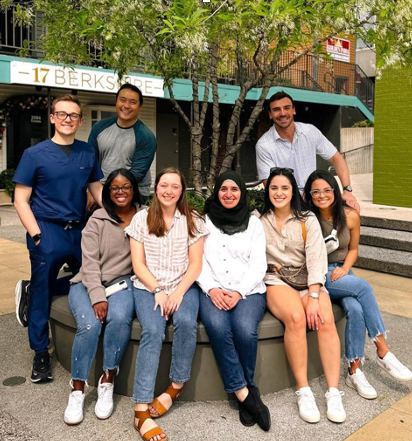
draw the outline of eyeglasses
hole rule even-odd
[[[311,196],[315,198],[317,198],[321,196],[323,193],[326,197],[327,196],[331,195],[334,191],[334,189],[332,188],[326,188],[323,190],[314,190],[310,191]]]
[[[78,121],[82,116],[81,114],[77,113],[71,113],[69,114],[63,111],[58,111],[53,113],[57,118],[58,120],[63,121],[67,119],[68,116],[72,121]]]
[[[277,172],[287,172],[292,174],[294,173],[294,169],[290,168],[278,167],[272,167],[270,170],[270,174]]]
[[[126,193],[130,192],[133,188],[132,185],[125,185],[121,187],[115,186],[109,187],[111,192],[113,193],[117,193],[121,191],[125,193]]]

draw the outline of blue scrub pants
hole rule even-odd
[[[75,225],[70,229],[65,229],[64,224],[58,224],[37,220],[41,233],[41,240],[37,247],[28,233],[26,238],[31,264],[30,297],[28,311],[28,331],[30,346],[37,354],[46,352],[49,344],[49,323],[51,300],[54,295],[67,295],[69,291],[69,280],[72,276],[57,280],[58,273],[63,264],[67,263],[74,274],[79,271],[81,264],[81,231],[84,226],[83,223]]]

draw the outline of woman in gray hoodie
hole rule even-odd
[[[63,420],[69,425],[79,424],[83,419],[84,389],[96,351],[103,323],[106,322],[103,346],[104,351],[103,368],[104,372],[99,381],[97,390],[98,398],[95,408],[95,414],[100,419],[109,418],[113,410],[113,384],[114,374],[118,372],[120,361],[130,337],[131,326],[134,310],[131,276],[133,272],[131,260],[129,238],[123,230],[130,224],[132,218],[141,208],[137,181],[131,172],[125,169],[117,169],[109,175],[103,188],[102,197],[103,208],[94,212],[82,233],[82,269],[71,281],[72,285],[69,294],[69,304],[77,323],[77,331],[72,350],[72,379],[70,383],[72,390]]]

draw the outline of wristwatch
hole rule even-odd
[[[153,296],[154,295],[160,292],[165,290],[164,287],[160,286],[156,287],[152,292]]]
[[[314,299],[319,299],[319,293],[315,292],[310,292],[309,294],[309,298],[310,297]]]
[[[33,236],[32,237],[33,241],[36,242],[40,241],[41,239],[41,233],[39,233]]]
[[[343,191],[353,192],[353,190],[352,186],[348,185],[343,187]]]

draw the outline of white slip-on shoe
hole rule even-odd
[[[98,419],[106,419],[110,417],[113,411],[113,399],[114,383],[101,383],[104,373],[99,380],[97,389],[98,399],[95,406],[95,413]]]
[[[85,395],[82,391],[72,391],[69,396],[69,401],[64,413],[64,422],[69,425],[76,425],[82,422],[83,418],[83,411]]]
[[[344,422],[346,418],[346,414],[344,408],[343,409],[342,397],[344,394],[344,392],[338,390],[337,388],[331,387],[325,395],[327,404],[327,418],[331,421],[336,423],[340,423]]]
[[[348,374],[345,381],[347,386],[355,389],[360,396],[366,399],[374,399],[378,396],[376,391],[372,385],[367,381],[365,374],[360,370],[362,369],[357,368],[354,374]]]
[[[387,372],[395,379],[399,381],[404,382],[412,380],[412,372],[406,366],[401,363],[393,353],[389,352],[382,358],[377,355],[377,362],[379,366]]]
[[[316,423],[320,421],[320,413],[316,404],[314,395],[312,392],[310,387],[304,387],[294,392],[298,397],[298,402],[299,414],[300,418],[309,423]]]

